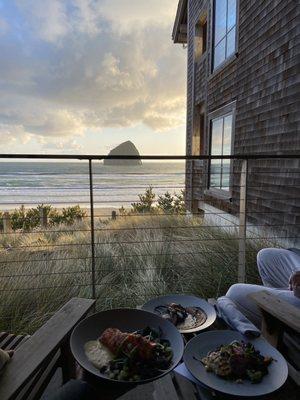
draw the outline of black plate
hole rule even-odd
[[[189,341],[184,352],[184,361],[186,366],[192,375],[203,384],[219,392],[241,397],[262,396],[273,392],[281,387],[286,381],[288,374],[288,369],[287,364],[283,356],[263,338],[257,338],[252,340],[248,340],[238,332],[229,330],[223,331],[215,331],[203,332]],[[199,361],[211,351],[213,351],[220,346],[225,344],[229,344],[235,340],[250,342],[254,345],[256,349],[260,351],[262,355],[272,357],[274,360],[268,368],[268,373],[260,383],[254,384],[245,379],[242,384],[234,381],[224,380],[211,372],[207,372],[203,364]]]
[[[76,326],[71,336],[70,344],[73,355],[82,368],[100,379],[113,382],[130,384],[132,382],[114,380],[101,373],[88,359],[85,354],[84,347],[85,343],[91,340],[97,340],[104,331],[108,328],[117,328],[124,332],[133,332],[147,327],[148,326],[155,329],[161,328],[163,334],[163,338],[170,341],[170,345],[173,351],[173,356],[172,363],[169,369],[165,371],[160,375],[154,378],[133,382],[134,385],[150,382],[167,374],[175,368],[182,358],[184,349],[184,345],[183,340],[179,332],[173,324],[154,314],[146,311],[134,309],[115,309],[94,314],[81,322]]]
[[[187,295],[173,294],[159,297],[152,299],[143,305],[141,309],[152,312],[158,315],[160,314],[154,309],[158,306],[165,305],[172,303],[180,304],[184,307],[198,307],[203,310],[206,314],[207,318],[203,324],[198,327],[190,329],[181,329],[180,332],[183,333],[191,333],[200,331],[205,329],[212,325],[215,321],[216,317],[216,312],[213,306],[209,304],[206,300],[199,298],[195,296]]]

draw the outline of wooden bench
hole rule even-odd
[[[257,292],[248,296],[253,299],[261,310],[263,316],[262,325],[262,334],[273,346],[278,348],[288,360],[289,374],[292,379],[300,386],[300,310],[294,306],[272,294],[266,291]]]
[[[95,300],[74,298],[65,305],[46,323],[35,333],[29,337],[8,335],[3,334],[3,338],[2,345],[7,349],[15,347],[16,350],[14,356],[10,362],[5,368],[0,378],[0,400],[32,400],[39,399],[45,389],[59,366],[62,370],[64,383],[75,376],[75,363],[73,358],[70,353],[69,344],[69,338],[72,331],[79,321],[84,318],[94,305]]]

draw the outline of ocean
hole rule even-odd
[[[21,206],[32,207],[42,204],[52,205],[57,208],[78,204],[83,207],[89,207],[89,179],[88,162],[76,162],[0,162],[0,210],[10,210]],[[138,195],[145,192],[146,187],[152,186],[155,194],[160,195],[167,191],[179,193],[184,188],[185,180],[185,162],[144,162],[142,166],[104,166],[101,162],[93,161],[93,179],[95,208],[111,208],[130,207],[131,203],[138,200]]]

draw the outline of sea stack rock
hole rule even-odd
[[[140,156],[139,152],[134,144],[130,141],[127,141],[122,143],[110,151],[108,155],[111,156]],[[141,165],[142,163],[141,159],[105,159],[104,161],[104,165],[119,165],[134,166]]]

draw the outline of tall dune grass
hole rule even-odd
[[[229,286],[237,281],[238,255],[238,247],[237,232],[204,225],[203,219],[180,216],[122,216],[115,221],[97,221],[95,236],[97,310],[115,307],[136,307],[151,297],[168,293],[191,293],[205,298],[216,297],[225,293]],[[36,230],[29,233],[18,232],[7,235],[1,235],[0,242],[0,330],[31,333],[44,323],[57,309],[74,296],[92,297],[92,286],[90,234],[88,222],[79,222],[71,226],[63,225],[43,231]],[[258,282],[256,267],[256,255],[259,250],[267,245],[263,241],[247,240],[247,282]]]

